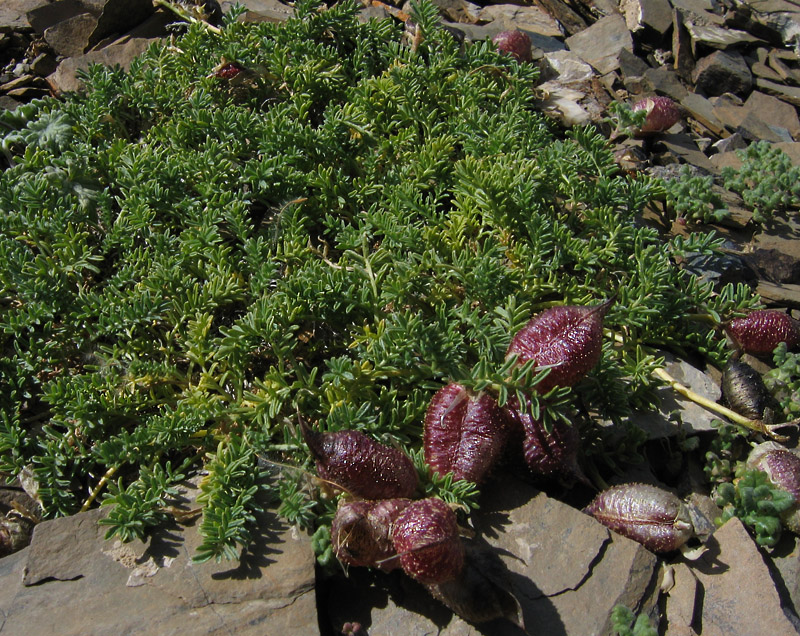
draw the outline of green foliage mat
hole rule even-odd
[[[708,235],[662,243],[655,231],[635,222],[645,203],[665,192],[658,182],[619,175],[606,140],[590,127],[562,134],[535,109],[535,69],[497,54],[489,41],[462,46],[437,25],[437,10],[426,2],[416,6],[417,45],[409,46],[396,22],[359,22],[355,2],[345,1],[327,9],[307,0],[296,5],[296,17],[281,25],[239,23],[231,13],[218,35],[194,23],[180,39],[150,48],[129,71],[94,67],[86,74],[87,91],[61,101],[42,100],[0,117],[7,168],[0,176],[0,470],[34,475],[46,516],[66,515],[102,500],[113,505],[108,532],[132,539],[169,514],[174,485],[190,470],[204,468],[201,559],[234,556],[247,540],[264,489],[279,497],[284,516],[312,528],[323,525],[334,504],[319,497],[305,470],[314,472],[297,425],[297,410],[322,429],[356,428],[414,455],[427,492],[474,504],[474,487],[429,477],[419,452],[423,414],[434,391],[450,379],[504,396],[530,386],[536,370],[513,368],[503,360],[510,338],[534,313],[553,304],[594,304],[617,295],[605,322],[609,330],[600,364],[582,384],[533,402],[544,421],[566,417],[583,432],[585,460],[612,466],[637,433],[625,419],[631,408],[653,405],[654,346],[725,358],[724,342],[709,324],[691,320],[696,311],[724,317],[756,303],[744,287],[714,292],[675,265],[687,252],[709,252],[717,244]],[[595,424],[601,417],[616,424],[603,430]]]

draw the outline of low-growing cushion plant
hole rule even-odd
[[[94,66],[85,74],[86,91],[60,100],[41,100],[0,117],[5,168],[0,177],[0,468],[10,476],[32,475],[45,516],[67,515],[100,503],[109,505],[109,533],[125,539],[141,536],[171,513],[175,487],[188,473],[201,471],[202,543],[196,559],[234,557],[247,542],[266,493],[279,497],[281,515],[310,529],[326,527],[336,504],[315,495],[312,458],[304,444],[297,413],[324,431],[355,429],[411,455],[420,474],[422,493],[474,505],[476,487],[431,472],[422,459],[422,425],[430,397],[449,382],[492,392],[501,406],[538,382],[536,369],[504,359],[512,336],[537,312],[555,305],[593,305],[612,297],[599,364],[575,386],[558,388],[530,406],[547,426],[566,420],[582,432],[585,460],[608,471],[640,436],[626,418],[632,409],[653,407],[654,370],[663,362],[649,347],[698,352],[719,363],[728,355],[719,332],[691,316],[706,311],[723,320],[758,303],[743,286],[715,291],[675,265],[684,254],[715,249],[715,238],[705,235],[662,242],[656,231],[636,221],[643,206],[663,190],[653,180],[619,175],[606,139],[590,127],[563,134],[535,109],[536,69],[496,51],[491,41],[462,45],[438,26],[436,9],[428,1],[413,5],[419,36],[410,47],[399,24],[391,21],[358,21],[356,3],[346,0],[329,7],[301,0],[286,24],[240,23],[232,11],[217,34],[196,23],[173,42],[154,45],[125,71]]]

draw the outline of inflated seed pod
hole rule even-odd
[[[498,32],[491,40],[496,46],[498,51],[516,58],[520,62],[530,62],[532,58],[532,45],[530,37],[524,32],[515,29]]]
[[[793,348],[800,342],[800,330],[795,320],[781,310],[753,310],[746,316],[729,321],[724,327],[736,345],[746,353],[757,355],[771,353],[780,343],[785,342],[789,350]]]
[[[460,384],[451,383],[442,388],[433,396],[426,413],[424,425],[424,446],[425,460],[434,471],[443,475],[452,471],[455,479],[463,479],[481,483],[502,452],[508,435],[509,423],[492,396],[487,393],[473,394]]]
[[[789,493],[794,497],[796,503],[781,515],[781,519],[786,527],[795,534],[800,534],[800,457],[796,454],[775,442],[764,442],[753,449],[747,459],[746,464],[748,468],[760,470],[766,473],[771,481],[776,487]]]
[[[411,503],[411,499],[389,499],[378,501],[353,501],[341,503],[331,524],[331,542],[334,555],[342,564],[359,567],[375,567],[388,571],[400,567],[391,538],[391,528],[394,521],[401,511]]]
[[[418,478],[416,470],[412,462],[402,451],[380,444],[359,431],[343,431],[328,433],[319,433],[312,430],[300,419],[302,433],[316,464],[317,471],[320,477],[337,485],[357,497],[373,500],[410,497],[417,488]]]
[[[731,358],[724,368],[721,383],[722,395],[726,404],[734,411],[750,419],[759,420],[763,419],[768,408],[774,409],[774,400],[765,385],[761,376],[753,367],[735,358]]]
[[[549,433],[538,420],[534,419],[530,411],[530,401],[522,409],[516,396],[510,396],[504,408],[505,415],[515,427],[523,432],[523,452],[525,461],[532,472],[537,475],[575,479],[584,482],[588,482],[578,463],[578,456],[580,449],[580,436],[577,428],[560,420],[555,422]]]
[[[667,130],[680,121],[682,117],[682,113],[680,107],[672,99],[662,96],[656,97],[649,97],[642,99],[635,103],[632,109],[634,112],[642,110],[647,111],[647,116],[644,123],[640,129],[634,132],[636,137],[643,137],[663,132]]]
[[[549,373],[535,388],[537,392],[543,394],[557,386],[572,386],[593,368],[601,357],[603,318],[614,301],[614,298],[599,305],[591,306],[561,306],[549,308],[533,318],[513,337],[506,354],[507,358],[516,354],[520,365],[532,359],[536,361],[536,366],[552,366]]]
[[[464,565],[464,547],[460,539],[455,513],[443,500],[436,498],[428,498],[412,502],[400,512],[393,524],[391,534],[393,544],[403,569],[409,576],[426,585],[444,583],[460,575]]]
[[[680,499],[672,493],[654,486],[638,483],[630,483],[612,487],[600,493],[584,510],[608,528],[626,537],[638,542],[651,551],[658,553],[668,552],[678,549],[688,541],[694,534],[689,511]]]

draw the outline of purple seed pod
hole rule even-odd
[[[789,493],[795,498],[795,504],[785,511],[781,516],[782,521],[788,529],[796,534],[800,534],[800,457],[779,444],[775,442],[764,442],[753,449],[745,462],[748,468],[760,470],[766,473],[770,480],[776,487]]]
[[[498,51],[516,58],[520,62],[530,62],[532,58],[531,43],[530,37],[525,33],[516,29],[512,30],[501,31],[492,38],[492,42],[496,45]]]
[[[589,372],[599,360],[601,355],[603,318],[614,301],[613,298],[601,304],[593,306],[560,306],[547,309],[530,320],[512,339],[505,357],[517,354],[520,365],[533,358],[538,366],[553,366],[550,372],[536,387],[536,392],[543,394],[557,386],[572,386]]]
[[[407,574],[419,582],[425,584],[440,584],[455,578],[461,573],[464,565],[464,547],[460,540],[455,512],[442,500],[437,498],[428,498],[413,502],[403,509],[395,520],[391,533],[393,543],[402,567]]]
[[[524,432],[523,449],[525,461],[534,474],[550,477],[555,476],[589,483],[579,466],[577,458],[580,448],[580,436],[576,427],[559,420],[554,423],[551,431],[547,432],[539,421],[534,419],[530,411],[530,401],[521,409],[516,396],[511,396],[504,407],[505,414],[516,428]]]
[[[694,532],[689,511],[680,499],[672,493],[654,486],[638,483],[630,483],[612,487],[600,493],[584,510],[608,528],[641,544],[652,552],[663,553],[678,549],[692,537]]]
[[[392,524],[400,512],[412,502],[408,499],[388,499],[380,501],[353,501],[340,504],[331,526],[331,542],[333,551],[338,560],[345,565],[360,567],[378,567],[386,572],[400,567],[399,559],[393,558],[397,555],[390,537]]]
[[[218,78],[229,80],[239,75],[243,70],[239,64],[234,62],[230,62],[222,65],[214,71],[214,76]]]
[[[355,496],[370,500],[400,498],[408,498],[415,492],[418,482],[417,472],[411,461],[402,451],[380,444],[359,431],[342,431],[330,433],[319,433],[312,430],[300,419],[303,436],[316,463],[317,472],[320,477],[333,483]]]
[[[640,129],[636,133],[637,137],[647,136],[663,132],[667,130],[681,120],[682,114],[680,107],[670,98],[661,96],[663,97],[647,97],[635,103],[632,109],[635,112],[641,110],[647,110],[647,115],[646,120]]]
[[[452,471],[455,479],[464,479],[480,483],[499,457],[507,438],[509,426],[494,398],[485,392],[475,395],[459,384],[451,383],[442,388],[433,396],[426,413],[424,428],[424,444],[425,460],[434,471],[443,475]]]
[[[783,311],[763,309],[751,311],[747,316],[731,320],[724,327],[736,346],[746,353],[755,355],[772,353],[779,343],[785,342],[789,350],[793,349],[800,341],[800,331],[796,321]]]

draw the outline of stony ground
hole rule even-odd
[[[313,634],[572,635],[610,634],[610,611],[619,602],[657,619],[660,633],[672,636],[783,636],[800,632],[800,544],[788,532],[773,551],[760,550],[740,522],[732,520],[711,534],[699,559],[659,558],[634,542],[611,532],[569,503],[587,494],[540,490],[512,471],[499,471],[485,489],[474,522],[477,540],[499,558],[521,607],[525,630],[504,620],[477,627],[462,621],[401,573],[323,571],[316,567],[309,537],[287,526],[272,511],[262,516],[259,535],[238,564],[193,564],[190,558],[199,542],[193,509],[194,483],[187,483],[175,524],[161,528],[145,544],[104,541],[100,509],[36,525],[30,545],[0,561],[0,635],[208,634]],[[710,175],[738,161],[734,151],[762,138],[778,145],[800,164],[800,59],[800,6],[786,0],[535,0],[521,4],[475,4],[462,0],[438,0],[444,22],[473,41],[512,27],[527,31],[534,44],[534,62],[542,69],[541,107],[566,126],[602,120],[609,102],[663,94],[681,103],[688,117],[652,144],[625,140],[616,149],[636,168],[668,173],[684,162]],[[177,16],[145,0],[4,0],[0,5],[0,108],[11,108],[35,98],[81,89],[76,71],[94,62],[125,66],[154,39],[167,37]],[[715,229],[727,238],[725,258],[687,264],[716,282],[750,281],[769,306],[800,312],[800,253],[797,223],[786,217],[754,232],[749,213],[734,194],[721,192],[733,217]],[[643,415],[638,422],[652,438],[645,450],[650,463],[618,478],[620,482],[636,480],[655,483],[667,471],[658,449],[678,429],[666,414],[678,409],[689,432],[709,434],[712,415],[664,390],[663,413]],[[693,367],[688,361],[672,360],[667,371],[700,394],[719,400],[719,380],[712,371]],[[711,519],[719,512],[702,492],[700,466],[689,464],[671,477]],[[281,21],[291,14],[291,7],[276,0],[246,0],[245,20]],[[366,0],[363,16],[403,20],[408,8]],[[0,502],[6,512],[18,495],[11,491]],[[686,231],[680,224],[663,224],[664,233]]]

